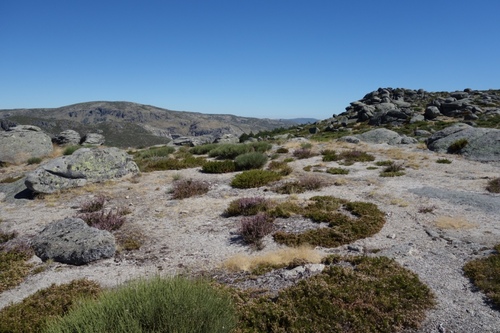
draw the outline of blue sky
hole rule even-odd
[[[435,0],[406,1],[398,0],[361,1],[279,0],[187,0],[171,1],[142,0],[99,1],[89,0],[0,0],[0,109],[15,108],[56,107],[82,102],[99,100],[136,102],[175,110],[208,113],[223,113],[264,118],[285,118],[308,117],[323,119],[342,112],[349,103],[380,87],[399,87],[432,91],[500,89],[500,0],[455,1]]]

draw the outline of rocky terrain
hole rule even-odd
[[[227,270],[227,262],[239,262],[268,255],[285,247],[275,242],[271,235],[264,237],[262,251],[250,247],[238,237],[240,218],[223,216],[232,200],[245,197],[261,197],[275,201],[292,200],[305,203],[315,195],[327,195],[348,200],[374,203],[384,214],[386,223],[375,235],[333,248],[319,246],[314,249],[322,256],[330,254],[389,257],[416,274],[434,293],[436,302],[419,329],[407,332],[500,332],[500,313],[463,273],[463,266],[471,260],[491,255],[500,237],[500,195],[486,191],[487,181],[500,177],[500,140],[497,120],[500,112],[498,91],[482,92],[467,90],[462,93],[433,93],[401,89],[378,89],[348,107],[346,112],[335,117],[270,138],[274,146],[265,154],[277,161],[288,161],[292,172],[277,183],[241,190],[230,185],[237,173],[209,174],[200,172],[201,167],[140,173],[129,164],[130,160],[120,155],[110,163],[108,148],[84,149],[68,157],[48,158],[40,165],[13,164],[0,168],[0,179],[22,177],[13,183],[0,183],[0,231],[15,232],[38,247],[37,254],[31,260],[39,269],[18,286],[0,294],[0,309],[54,283],[65,283],[84,276],[106,287],[115,286],[135,277],[185,273],[191,275],[208,275],[226,283],[244,288],[265,287],[275,291],[323,270],[321,265],[302,265],[272,271],[257,277]],[[99,253],[81,251],[81,263],[73,258],[42,261],[46,253],[55,250],[43,248],[44,238],[61,232],[60,220],[77,216],[82,206],[100,196],[106,196],[108,210],[126,209],[128,213],[120,232],[140,235],[144,244],[138,249],[109,251],[114,244],[107,232],[97,236],[76,222],[64,223],[79,232],[76,238],[103,239],[92,248],[103,248]],[[183,199],[173,199],[171,191],[176,182],[183,179],[206,181],[210,188],[206,194]],[[347,165],[339,161],[324,161],[320,153],[325,150],[368,152],[376,159]],[[289,195],[276,193],[275,186],[305,178],[316,177],[324,186],[318,189]],[[279,218],[274,222],[279,231],[296,232],[315,227],[308,219],[296,216],[292,218]],[[405,173],[397,177],[380,177],[381,161],[393,161]],[[105,180],[92,164],[80,164],[79,157],[83,160],[100,160],[109,167],[109,180]],[[314,153],[298,159],[296,152],[307,146]],[[348,169],[348,174],[327,173],[330,168]],[[450,152],[450,146],[463,139],[467,142]],[[65,190],[50,190],[67,183],[72,184]],[[438,108],[433,119],[428,114],[432,107]],[[450,112],[450,103],[460,111]],[[415,134],[424,126],[427,133]],[[36,196],[28,189],[46,194]],[[278,153],[279,148],[286,148],[286,153]],[[488,123],[489,129],[478,125]],[[389,125],[387,129],[375,125]]]

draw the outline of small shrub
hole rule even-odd
[[[16,236],[16,234],[6,234],[8,235],[3,234],[2,239],[10,240],[9,244],[7,241],[0,243],[0,293],[11,288],[16,286],[21,283],[28,274],[33,265],[25,262],[32,257],[33,253],[28,244],[20,244],[12,241]]]
[[[32,157],[28,159],[27,162],[28,165],[39,164],[41,163],[42,159],[38,157]]]
[[[205,163],[202,167],[202,172],[206,173],[215,174],[226,173],[235,172],[236,170],[236,164],[234,161],[230,160],[226,160],[224,161],[209,161]]]
[[[287,148],[283,147],[280,147],[275,151],[279,154],[284,154],[289,153],[289,150]]]
[[[275,171],[284,176],[291,174],[293,172],[293,168],[288,165],[287,162],[283,161],[281,162],[275,161],[271,161],[268,166],[268,170]]]
[[[338,174],[345,175],[349,173],[349,171],[348,169],[340,168],[330,168],[326,170],[327,173],[332,174]]]
[[[145,241],[146,237],[140,229],[136,227],[125,226],[114,233],[117,243],[121,250],[130,251],[137,250],[141,248]]]
[[[403,165],[393,162],[385,168],[380,174],[381,177],[392,177],[401,176],[405,174],[402,170],[404,170],[404,166]]]
[[[301,145],[300,145],[302,149],[310,149],[312,148],[312,144],[308,142],[304,142],[306,143],[301,143]]]
[[[246,197],[234,200],[229,204],[227,209],[225,210],[224,215],[229,217],[232,216],[245,215],[243,216],[255,215],[260,212],[264,212],[268,210],[270,206],[270,202],[266,199],[262,197]]]
[[[99,211],[104,208],[104,205],[106,201],[107,200],[105,196],[101,195],[97,195],[93,200],[83,203],[80,208],[80,212],[85,213],[90,213]]]
[[[498,178],[496,178],[489,181],[487,187],[486,186],[487,191],[491,192],[492,193],[500,193],[500,177]]]
[[[213,143],[215,144],[206,144],[197,146],[190,148],[189,152],[195,155],[202,155],[209,154],[210,151],[216,148],[219,144]]]
[[[196,180],[189,179],[185,180],[176,181],[172,190],[172,199],[183,199],[195,196],[204,194],[208,192],[210,187],[208,183],[202,181]]]
[[[450,160],[445,158],[441,158],[441,159],[436,160],[436,163],[443,164],[450,164],[453,162]]]
[[[251,170],[245,171],[240,174],[236,175],[231,182],[231,186],[237,188],[251,188],[260,187],[266,185],[271,182],[279,180],[282,176],[278,173],[273,171],[255,169],[257,170]]]
[[[107,212],[100,210],[102,211],[98,211],[83,213],[79,214],[78,217],[85,221],[89,226],[102,230],[112,231],[117,230],[125,223],[125,219],[120,213],[120,211],[115,211],[111,210]]]
[[[156,277],[149,280],[144,279],[130,282],[120,287],[102,293],[97,300],[89,300],[82,302],[63,317],[49,324],[45,333],[82,332],[106,332],[110,333],[127,332],[175,332],[208,333],[229,333],[235,328],[236,320],[235,311],[230,296],[220,288],[216,288],[204,280],[197,280],[180,277],[174,277],[168,278]]]
[[[0,310],[0,332],[15,332],[32,333],[43,332],[49,320],[53,320],[65,314],[76,305],[81,298],[96,298],[102,290],[97,283],[84,279],[75,280],[67,284],[58,285],[54,284],[47,288],[40,290],[18,303],[10,305]]]
[[[471,281],[475,285],[486,294],[497,307],[500,307],[500,244],[495,246],[496,253],[491,254],[487,257],[470,261],[463,268],[465,274]]]
[[[383,161],[379,161],[375,162],[375,165],[380,166],[390,166],[395,162],[390,160],[385,160]]]
[[[436,206],[428,206],[426,207],[420,207],[418,211],[420,213],[425,214],[429,213],[433,213],[436,208]]]
[[[324,162],[337,161],[341,158],[337,155],[336,151],[327,149],[328,150],[324,150],[320,153],[323,155],[322,161],[323,160]]]
[[[339,157],[343,160],[345,165],[351,165],[355,163],[356,162],[370,162],[375,160],[374,156],[365,152],[356,150],[352,150],[348,151],[344,151],[340,153]]]
[[[212,149],[209,153],[209,157],[214,157],[218,159],[233,159],[239,155],[251,152],[253,149],[252,147],[246,144],[219,144],[216,148]]]
[[[282,194],[289,194],[302,193],[306,191],[310,191],[319,189],[325,185],[323,181],[319,177],[309,176],[307,177],[301,177],[298,181],[292,182],[288,182],[284,184],[273,189],[276,192]]]
[[[240,225],[238,232],[245,242],[246,243],[256,247],[258,249],[262,249],[262,238],[271,233],[274,229],[273,220],[270,216],[265,213],[259,213],[252,216],[243,217],[241,220]]]
[[[63,155],[67,156],[72,154],[79,149],[83,147],[78,145],[77,145],[73,145],[71,146],[67,146],[63,151]]]
[[[235,163],[238,170],[244,170],[259,169],[263,167],[267,162],[268,160],[267,156],[266,156],[259,152],[251,152],[244,154],[240,155],[235,158]]]
[[[450,145],[448,148],[448,152],[452,154],[456,154],[460,153],[463,148],[468,144],[468,140],[464,138],[460,139],[459,139],[450,144]]]
[[[315,156],[309,148],[298,148],[300,149],[297,149],[293,152],[293,156],[297,158],[298,159],[306,159]]]
[[[247,144],[256,152],[264,153],[272,149],[272,145],[268,142],[262,141],[258,141],[260,142],[254,142]]]
[[[167,157],[175,152],[175,148],[170,146],[164,146],[162,147],[152,147],[146,150],[139,151],[135,154],[135,158],[138,159],[153,159],[163,157]]]
[[[312,169],[312,165],[308,165],[303,167],[303,171],[310,172]]]

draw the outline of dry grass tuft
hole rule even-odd
[[[463,217],[458,216],[454,217],[444,216],[439,216],[434,222],[436,226],[437,227],[441,229],[453,229],[458,230],[471,229],[475,227],[476,227],[476,225],[468,221]]]
[[[270,252],[255,256],[243,254],[238,254],[227,259],[223,264],[224,268],[230,271],[253,271],[262,266],[286,267],[294,262],[298,261],[312,263],[320,263],[323,255],[318,251],[309,246],[299,246],[301,247],[291,248],[288,247]]]

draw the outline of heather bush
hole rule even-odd
[[[310,191],[319,189],[325,185],[324,181],[323,181],[318,177],[310,176],[302,177],[298,180],[293,182],[287,182],[281,185],[274,188],[273,191],[282,194],[291,194],[302,193],[306,191]]]
[[[343,160],[344,160],[344,165],[351,165],[355,163],[356,162],[370,162],[375,160],[374,156],[365,152],[357,150],[351,150],[349,151],[344,151],[339,154],[339,158]]]
[[[385,168],[380,174],[381,177],[392,177],[401,176],[405,174],[402,170],[404,170],[404,166],[402,164],[398,164],[394,162],[393,162]]]
[[[97,300],[88,300],[81,303],[60,319],[49,324],[46,333],[93,332],[121,333],[126,332],[166,332],[189,333],[229,333],[235,328],[236,320],[235,311],[230,296],[220,288],[216,288],[206,281],[199,279],[195,280],[182,277],[172,277],[168,278],[156,277],[148,280],[143,279],[130,282],[118,288],[103,292]]]
[[[33,251],[30,247],[26,239],[17,239],[17,232],[6,232],[0,231],[0,293],[20,284],[29,273],[31,268],[33,265],[25,262],[33,256]]]
[[[285,154],[289,152],[289,150],[287,148],[283,147],[279,147],[276,151],[276,153],[281,154]]]
[[[281,179],[281,175],[278,173],[273,171],[256,169],[252,170],[245,171],[240,174],[236,175],[231,182],[231,186],[237,188],[253,188],[263,186],[268,184],[274,181]]]
[[[224,161],[209,161],[205,163],[202,167],[202,172],[207,173],[213,174],[226,173],[235,172],[236,170],[236,164],[234,161],[230,160],[226,160]]]
[[[338,174],[345,175],[349,173],[349,171],[348,169],[340,168],[328,168],[326,171],[327,173],[332,174]]]
[[[244,170],[259,169],[263,167],[267,163],[268,159],[265,155],[259,152],[252,152],[243,154],[236,157],[234,161],[238,170]]]
[[[339,160],[340,157],[338,155],[336,151],[328,149],[321,151],[322,156],[323,156],[322,160],[325,162],[335,161]]]
[[[89,213],[96,212],[102,209],[103,209],[104,205],[106,201],[107,200],[105,196],[101,195],[97,195],[93,200],[83,203],[80,208],[80,212],[85,213]]]
[[[246,243],[256,247],[258,249],[262,249],[262,238],[271,233],[274,229],[273,220],[270,216],[265,213],[257,213],[256,215],[248,216],[242,218],[240,224],[238,232],[245,242]]]
[[[269,164],[267,169],[273,171],[277,172],[283,176],[285,176],[290,174],[293,172],[293,168],[288,165],[287,162],[283,161],[279,162],[280,161],[271,161]]]
[[[500,193],[500,177],[498,178],[496,178],[489,181],[487,187],[486,186],[487,191],[491,192],[492,193]]]
[[[234,200],[229,204],[227,209],[225,210],[224,215],[229,217],[232,216],[244,215],[245,216],[254,215],[259,212],[263,212],[267,211],[270,207],[270,203],[268,199],[261,197],[246,197]]]
[[[300,149],[296,149],[293,153],[293,156],[298,159],[306,159],[315,156],[311,150],[312,149],[306,148],[298,148]]]
[[[209,184],[203,181],[188,179],[184,180],[175,181],[172,191],[171,191],[173,199],[183,199],[195,196],[204,194],[208,192],[210,187]]]
[[[0,332],[5,332],[34,333],[43,332],[47,325],[48,321],[56,319],[65,314],[76,305],[81,298],[96,298],[101,291],[101,289],[97,283],[84,279],[79,279],[69,283],[60,285],[52,284],[50,287],[40,290],[18,303],[12,304],[0,310]]]
[[[126,219],[122,215],[120,211],[116,211],[110,210],[106,212],[102,210],[92,212],[82,213],[77,216],[86,222],[89,226],[94,227],[101,230],[113,231],[119,229],[124,223]]]

